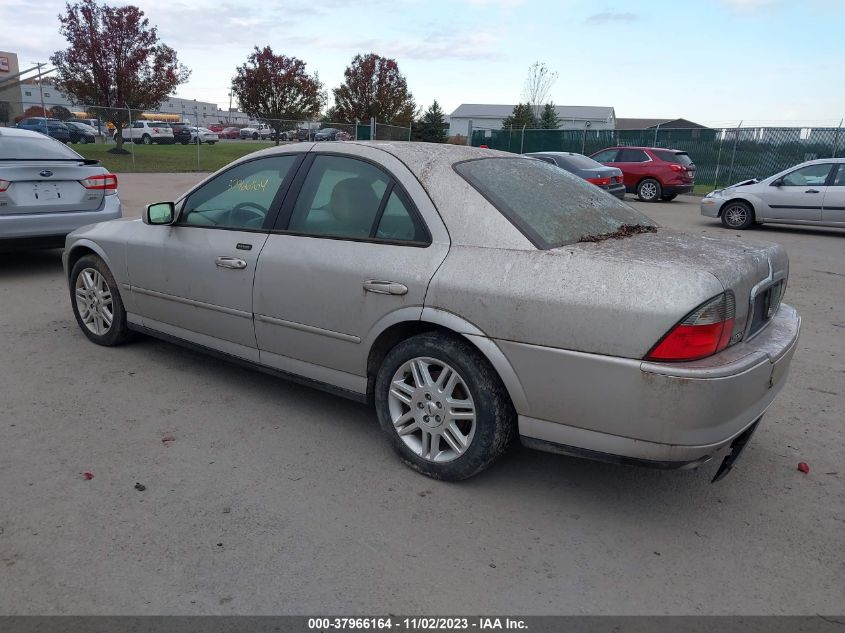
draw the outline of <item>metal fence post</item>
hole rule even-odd
[[[586,124],[583,129],[582,138],[582,143],[581,154],[584,154],[585,150],[585,146],[587,129]]]
[[[200,164],[200,135],[198,117],[198,110],[196,105],[194,106],[195,114],[195,119],[194,126],[196,129],[196,138],[197,160],[197,171],[201,171]]]
[[[835,133],[833,147],[832,158],[836,158],[837,150],[838,152],[838,141],[843,122],[842,118],[838,127]]]
[[[726,129],[722,129],[719,134],[720,135],[718,152],[717,155],[716,169],[714,179],[714,189],[718,189],[718,180],[720,165],[720,161],[723,141],[726,134]]]
[[[660,127],[660,123],[658,123],[655,129],[654,140],[654,144],[653,142],[654,147],[657,147],[658,139],[658,135]]]
[[[728,180],[730,184],[732,178],[732,174],[734,165],[736,150],[738,139],[738,134],[740,130],[743,121],[741,120],[735,131],[735,136],[732,155],[729,172]]]
[[[133,172],[135,169],[134,140],[130,139],[131,150],[130,151],[132,156]],[[133,128],[132,127],[131,108],[127,106],[128,119],[129,125],[129,129]],[[116,131],[123,137],[122,129]],[[124,138],[124,143],[126,140]]]
[[[371,117],[370,120],[370,140],[372,141],[376,139],[376,121],[375,117]]]
[[[520,145],[520,152],[518,153],[522,154],[523,153],[524,145],[524,139],[525,131],[527,124],[526,122],[523,126],[522,131]]]

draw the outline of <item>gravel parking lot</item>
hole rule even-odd
[[[733,473],[721,483],[710,485],[716,463],[691,472],[666,472],[597,463],[517,449],[490,471],[462,484],[437,483],[408,470],[394,456],[369,408],[148,338],[114,350],[92,345],[74,324],[58,251],[0,255],[0,604],[1,614],[388,614],[835,614],[845,605],[845,439],[845,231],[764,226],[740,236],[784,243],[792,261],[786,301],[800,309],[805,324],[788,385],[771,409]],[[127,216],[138,216],[143,203],[172,198],[202,177],[196,174],[128,174],[121,177],[120,190]],[[672,203],[636,204],[664,226],[707,235],[736,236],[699,215],[697,198],[681,198]],[[809,475],[796,471],[800,460],[809,463]]]

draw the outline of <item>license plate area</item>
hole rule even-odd
[[[37,183],[33,185],[33,193],[35,200],[41,202],[61,199],[61,193],[57,185],[53,183]]]
[[[780,280],[762,291],[755,296],[752,308],[748,338],[749,339],[761,330],[769,322],[779,306],[783,295],[784,281]]]

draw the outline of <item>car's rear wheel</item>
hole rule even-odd
[[[739,201],[732,201],[723,208],[721,215],[721,220],[724,226],[731,229],[742,230],[749,228],[754,222],[754,213],[752,208],[747,203]]]
[[[677,194],[663,194],[660,198],[664,201],[670,201],[674,200],[677,196]]]
[[[126,313],[114,278],[103,260],[95,255],[86,255],[78,260],[73,267],[70,279],[70,289],[73,312],[82,331],[92,341],[100,345],[113,346],[125,343],[132,335],[127,325]]]
[[[487,468],[503,454],[513,440],[516,416],[508,395],[498,375],[476,348],[461,338],[435,333],[424,333],[401,342],[388,353],[376,377],[374,396],[379,422],[403,461],[416,470],[432,478],[453,481],[465,479]]]
[[[252,139],[254,140],[258,140],[259,136],[257,133],[253,133],[252,135]]]
[[[146,145],[150,145],[154,142],[153,141],[150,135],[146,134],[144,134],[141,139],[143,144]]]
[[[651,178],[646,178],[638,184],[636,193],[638,198],[642,201],[647,202],[653,202],[661,198],[662,190],[660,183],[656,180]]]

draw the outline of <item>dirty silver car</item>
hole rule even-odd
[[[116,345],[141,332],[197,348],[374,405],[381,426],[405,463],[427,475],[452,481],[469,477],[492,463],[518,438],[529,447],[598,459],[671,468],[694,467],[724,454],[717,478],[727,472],[786,380],[801,323],[795,309],[781,303],[789,273],[786,254],[780,245],[690,236],[662,229],[638,211],[575,176],[546,163],[501,152],[431,143],[299,143],[253,153],[217,172],[176,201],[149,205],[140,220],[102,223],[69,235],[64,257],[73,311],[84,334],[97,344]]]

